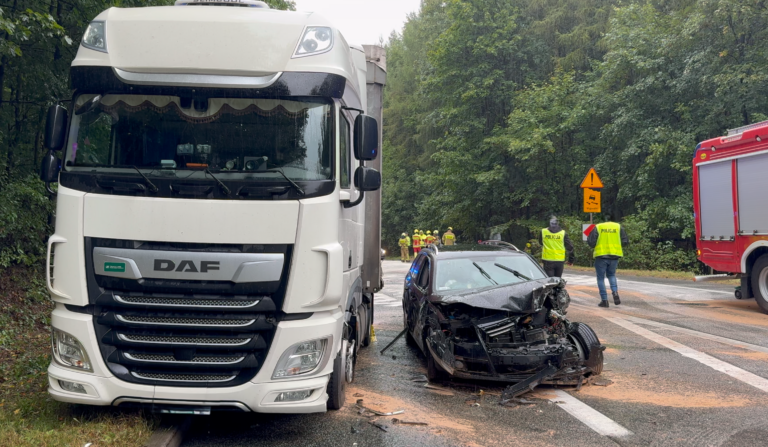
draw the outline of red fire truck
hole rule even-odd
[[[694,211],[698,259],[714,269],[741,278],[741,287],[736,290],[736,298],[755,298],[763,312],[768,313],[768,121],[730,130],[726,135],[701,142],[696,148],[693,159]]]

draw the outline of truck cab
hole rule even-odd
[[[110,8],[97,16],[85,32],[70,74],[74,94],[68,108],[57,105],[50,108],[44,141],[49,151],[40,174],[47,183],[57,182],[55,233],[48,241],[47,286],[55,306],[52,317],[53,359],[49,368],[49,392],[55,400],[92,405],[146,405],[165,411],[205,414],[216,408],[278,413],[320,412],[343,406],[345,384],[353,380],[357,350],[370,342],[374,295],[379,289],[381,94],[386,77],[381,48],[350,45],[331,23],[315,13],[277,11],[256,0],[221,1],[179,0],[174,7]]]

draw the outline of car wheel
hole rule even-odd
[[[575,327],[570,334],[573,339],[579,344],[580,352],[583,356],[585,366],[591,368],[594,375],[600,375],[603,369],[604,358],[602,346],[595,332],[588,325],[581,323],[573,323]]]
[[[407,315],[405,305],[403,305],[403,327],[406,331],[405,336],[406,344],[410,346],[416,346],[416,342],[412,335],[411,328],[408,323]]]
[[[756,302],[764,313],[768,313],[768,254],[765,254],[758,258],[752,268],[751,279],[753,292]]]
[[[327,386],[327,392],[328,396],[327,407],[330,410],[339,410],[344,406],[345,400],[346,381],[345,374],[346,366],[344,354],[347,348],[348,341],[344,340],[342,342],[342,347],[334,361],[333,371]]]

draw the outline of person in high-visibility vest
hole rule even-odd
[[[425,244],[426,247],[435,243],[435,239],[431,232],[427,231],[425,235],[425,240],[424,238]]]
[[[411,241],[407,234],[408,233],[403,232],[399,240],[399,244],[401,252],[401,262],[410,262],[410,254],[409,252]]]
[[[548,227],[541,230],[542,257],[545,273],[550,277],[562,277],[564,266],[567,260],[568,264],[572,266],[574,259],[574,248],[572,243],[565,231],[560,226],[556,217],[552,215]]]
[[[412,238],[412,243],[414,254],[414,260],[420,251],[421,247],[421,237],[418,229],[415,229]]]
[[[434,243],[439,246],[441,243],[441,238],[440,238],[438,230],[435,230],[433,231]]]
[[[593,254],[595,261],[595,267],[599,292],[601,298],[600,307],[609,307],[607,295],[604,282],[605,277],[608,276],[614,302],[617,306],[621,303],[618,291],[616,276],[616,271],[619,259],[623,256],[623,249],[629,245],[628,237],[624,229],[620,224],[612,222],[610,215],[605,215],[605,222],[596,225],[590,233],[588,237],[588,245],[594,249]]]
[[[456,238],[453,232],[453,231],[452,227],[448,227],[447,231],[443,234],[442,241],[444,245],[454,245],[455,243]]]

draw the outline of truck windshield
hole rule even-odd
[[[329,103],[311,99],[183,98],[172,96],[108,95],[98,98],[94,95],[81,95],[76,99],[65,160],[65,169],[73,171],[115,171],[135,172],[135,168],[153,170],[174,170],[179,177],[203,178],[205,169],[235,179],[284,180],[277,168],[291,179],[305,181],[331,179],[331,161],[332,108]]]

